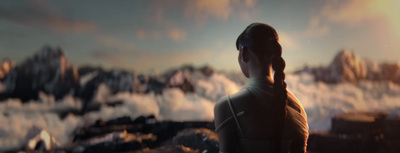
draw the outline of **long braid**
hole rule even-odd
[[[274,78],[273,91],[274,89],[274,98],[276,102],[275,106],[277,117],[276,116],[277,130],[277,135],[276,139],[277,143],[277,148],[278,152],[281,152],[281,142],[286,119],[287,113],[286,109],[287,101],[287,95],[286,86],[287,86],[284,80],[285,78],[284,67],[285,69],[285,62],[281,56],[273,56],[273,61],[272,66],[275,71]]]
[[[286,108],[287,102],[287,91],[286,89],[287,85],[284,80],[285,80],[285,75],[284,71],[286,64],[283,58],[282,57],[282,48],[278,41],[278,37],[276,34],[276,36],[269,39],[268,40],[268,47],[272,52],[272,56],[270,56],[273,70],[275,71],[274,76],[273,90],[274,90],[275,107],[276,115],[277,115],[276,120],[277,125],[276,132],[277,130],[276,140],[277,144],[275,146],[278,152],[281,152],[281,145],[283,133],[284,128],[287,114]]]

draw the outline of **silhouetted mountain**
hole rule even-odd
[[[385,63],[379,64],[373,61],[369,60],[363,59],[359,57],[351,51],[345,49],[337,54],[331,64],[327,67],[312,68],[306,67],[301,70],[297,72],[306,72],[310,73],[314,75],[316,81],[321,81],[329,83],[335,83],[346,82],[357,83],[362,80],[387,81],[391,81],[395,83],[400,84],[400,64],[393,64]]]
[[[214,73],[214,69],[211,67],[207,65],[199,68],[197,68],[191,65],[185,65],[179,68],[173,69],[172,69],[164,73],[161,77],[165,79],[165,87],[170,88],[179,88],[186,93],[187,92],[194,92],[195,90],[195,82],[196,82],[200,79],[204,78],[209,77]]]
[[[80,87],[78,97],[82,97],[84,101],[90,101],[93,97],[100,84],[105,84],[111,92],[111,94],[115,94],[119,92],[130,92],[130,93],[134,92],[139,93],[143,91],[140,83],[138,78],[132,73],[127,71],[119,70],[114,70],[107,72],[100,68],[95,68],[91,69],[87,67],[78,70],[82,73],[80,80]]]
[[[74,89],[78,86],[78,75],[77,71],[73,68],[64,55],[63,51],[59,48],[53,48],[48,46],[44,46],[37,54],[36,52],[33,57],[26,59],[23,63],[19,64],[13,69],[11,69],[4,79],[3,82],[5,90],[1,98],[8,97],[19,98],[23,101],[27,101],[32,99],[37,100],[39,91],[54,95],[56,99],[60,99],[66,94],[70,93],[74,93]]]
[[[100,67],[85,66],[75,69],[68,61],[61,48],[53,48],[49,46],[45,46],[40,51],[16,66],[9,60],[5,60],[0,63],[0,81],[2,81],[0,88],[0,99],[13,98],[19,98],[25,102],[31,100],[37,100],[39,91],[42,91],[47,94],[55,96],[57,101],[67,95],[67,94],[82,98],[85,103],[92,101],[97,92],[100,85],[104,84],[111,94],[115,94],[120,92],[143,93],[153,92],[160,95],[165,88],[179,88],[185,92],[194,92],[194,82],[201,78],[210,77],[215,71],[209,66],[205,66],[200,68],[196,68],[191,65],[185,65],[179,68],[169,70],[161,75],[138,75],[128,71],[115,69],[107,71]]]

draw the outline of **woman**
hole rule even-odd
[[[236,43],[236,47],[239,52],[238,61],[241,69],[244,75],[249,78],[249,82],[237,93],[220,98],[214,108],[215,124],[220,143],[220,152],[227,153],[239,152],[248,153],[255,153],[259,152],[268,153],[280,153],[284,152],[297,153],[305,153],[308,134],[308,128],[305,111],[299,101],[286,88],[284,68],[285,68],[285,62],[282,57],[282,49],[280,44],[278,35],[273,27],[263,23],[252,23],[238,36]]]

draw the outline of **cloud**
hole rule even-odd
[[[228,20],[232,16],[238,18],[243,21],[249,21],[254,19],[255,14],[259,13],[257,10],[253,9],[257,4],[257,0],[193,0],[191,1],[187,1],[184,11],[185,16],[190,19],[195,21],[196,25],[203,25],[210,19],[214,19],[220,21],[224,21]]]
[[[329,0],[321,9],[318,13],[310,18],[309,28],[306,33],[307,33],[311,36],[322,36],[330,33],[330,26],[335,25],[349,27],[356,27],[363,26],[366,24],[370,24],[382,30],[382,25],[390,28],[400,34],[400,31],[398,27],[400,27],[400,19],[398,15],[400,14],[400,2],[397,0],[387,0],[383,1],[371,0],[359,0],[339,1]]]
[[[186,4],[185,12],[186,16],[190,18],[194,18],[194,20],[199,22],[201,23],[205,22],[208,18],[213,18],[221,20],[227,20],[228,18],[231,14],[233,9],[230,0],[217,0],[219,1],[213,0],[194,0],[192,1],[188,1],[187,6]]]
[[[148,53],[145,53],[137,50],[133,42],[128,41],[115,37],[111,35],[103,34],[98,34],[94,39],[101,47],[100,49],[96,49],[92,50],[91,56],[96,59],[111,64],[111,66],[130,69],[130,67],[128,59],[133,56],[133,61],[136,61],[142,58],[145,58]]]
[[[105,62],[112,63],[114,65],[121,65],[126,62],[126,57],[122,55],[118,52],[114,51],[109,51],[95,50],[92,52],[92,56],[95,58]]]
[[[160,27],[168,27],[165,29],[170,29],[177,26],[175,20],[182,18],[186,18],[185,20],[193,21],[193,25],[201,26],[205,25],[210,19],[221,21],[225,21],[229,19],[229,17],[233,16],[242,20],[247,21],[254,19],[255,13],[260,13],[253,8],[257,5],[257,0],[194,0],[186,1],[170,0],[166,3],[163,1],[159,1],[153,0],[149,2],[151,5],[151,9],[145,17],[154,25]],[[143,33],[139,33],[139,37],[143,38]]]
[[[292,38],[292,36],[287,33],[283,32],[279,32],[279,41],[283,48],[284,49],[295,50],[299,48],[298,42]]]
[[[141,56],[136,62],[135,60],[136,65],[141,64],[139,65],[141,66],[136,68],[142,70],[147,70],[155,68],[158,69],[162,69],[169,68],[173,66],[179,66],[183,63],[186,63],[191,64],[204,62],[204,59],[208,59],[212,57],[213,56],[212,52],[211,52],[207,50],[193,50],[191,51],[187,51],[165,52],[161,52],[157,53],[151,52],[146,52],[146,54]]]
[[[92,32],[98,30],[99,28],[95,23],[88,21],[84,21],[76,20],[66,17],[60,15],[48,4],[44,2],[38,1],[34,1],[35,3],[29,2],[25,5],[21,5],[17,8],[9,9],[0,8],[0,19],[9,21],[26,26],[43,29],[47,29],[61,33],[67,33],[72,32],[76,33],[87,32]]]
[[[130,42],[125,40],[119,39],[115,37],[110,35],[100,34],[95,37],[97,38],[95,38],[98,43],[102,45],[115,48],[122,51],[127,51],[134,50],[135,46],[134,46],[133,42]]]
[[[141,28],[136,29],[135,34],[136,32],[136,37],[143,40],[150,39],[159,39],[165,37],[169,38],[175,42],[180,42],[186,39],[186,32],[185,30],[174,27],[172,28],[164,28],[167,30],[151,29],[148,30]]]
[[[324,17],[328,20],[332,22],[341,23],[348,25],[352,25],[360,23],[367,21],[373,20],[379,17],[379,16],[376,3],[380,3],[380,2],[372,0],[360,1],[362,0],[352,0],[348,1],[345,1],[348,3],[340,3],[337,1],[328,1],[327,5],[325,5],[322,9],[320,13],[320,16]]]
[[[319,37],[328,35],[331,31],[331,28],[327,25],[321,25],[321,18],[319,17],[312,17],[309,22],[309,26],[305,33],[306,33],[306,36],[313,37]]]
[[[64,119],[60,119],[57,114],[57,112],[63,112],[67,110],[75,109],[77,110],[81,109],[81,101],[71,96],[65,96],[62,100],[56,101],[54,100],[54,96],[50,95],[41,94],[39,101],[31,101],[27,103],[23,103],[18,99],[10,99],[0,102],[0,122],[3,123],[8,123],[0,126],[0,152],[10,149],[18,148],[22,146],[28,131],[34,126],[45,129],[63,145],[64,145],[71,141],[71,134],[76,127],[80,125],[82,121],[79,116],[69,115]]]
[[[245,0],[245,2],[246,6],[250,7],[254,7],[257,1],[258,0]]]
[[[186,37],[186,31],[180,30],[182,29],[175,28],[170,30],[169,31],[169,37],[176,42],[178,42],[183,41]]]
[[[194,82],[195,84],[195,92],[199,95],[208,99],[215,102],[221,97],[229,94],[233,94],[239,91],[240,89],[240,85],[227,78],[224,74],[218,73],[214,73],[211,77],[198,80]]]
[[[288,89],[300,100],[307,113],[309,125],[311,130],[329,130],[331,123],[331,118],[335,115],[344,112],[364,111],[369,112],[379,111],[390,112],[390,114],[396,116],[399,114],[400,106],[400,86],[390,82],[383,82],[363,81],[356,85],[346,83],[332,84],[328,84],[321,82],[315,82],[313,76],[306,73],[295,75],[288,75],[286,79]]]
[[[137,29],[135,33],[136,33],[136,37],[138,37],[140,39],[146,39],[148,37],[147,32],[143,29]]]

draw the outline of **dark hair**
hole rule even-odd
[[[275,29],[271,26],[267,24],[261,23],[252,23],[241,33],[237,39],[236,43],[236,47],[238,50],[242,47],[246,47],[250,48],[254,52],[269,63],[271,63],[274,70],[274,84],[273,84],[275,104],[274,104],[277,116],[276,121],[277,125],[276,129],[277,133],[276,138],[277,143],[276,148],[279,153],[281,149],[281,141],[285,122],[287,114],[286,108],[287,102],[287,95],[286,84],[284,80],[285,76],[284,69],[286,65],[284,60],[282,57],[282,48],[279,42],[279,37]]]

